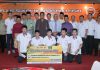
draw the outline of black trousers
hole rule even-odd
[[[86,38],[82,38],[83,44],[82,50],[82,54],[86,54],[87,50],[87,42]]]
[[[13,51],[14,49],[14,43],[13,39],[12,34],[7,34],[7,48],[9,52],[10,48],[10,46]]]
[[[94,49],[95,56],[98,56],[98,48],[100,43],[100,39],[94,39],[95,42]]]
[[[6,46],[6,35],[0,35],[0,45],[2,53],[3,53]]]
[[[68,62],[68,55],[66,56],[65,57],[64,53],[62,53],[62,59],[64,62]]]
[[[79,64],[83,63],[82,62],[81,58],[81,54],[75,55],[69,54],[68,56],[68,60],[69,62],[73,62],[75,58],[75,61]]]
[[[23,62],[24,57],[20,56],[18,56],[18,62],[21,63]],[[26,56],[28,55],[25,53],[21,53]]]
[[[94,36],[89,36],[88,34],[87,39],[87,54],[92,55],[93,51],[94,43]]]

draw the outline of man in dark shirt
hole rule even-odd
[[[35,29],[40,31],[41,36],[43,36],[43,38],[46,34],[46,30],[49,29],[49,25],[48,21],[43,17],[45,17],[45,13],[44,12],[40,12],[40,19],[37,20],[36,23]]]

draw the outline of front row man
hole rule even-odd
[[[18,62],[21,63],[22,62],[25,57],[26,59],[27,48],[30,44],[34,46],[36,46],[45,45],[49,47],[55,45],[56,43],[55,37],[53,36],[52,35],[52,30],[50,29],[47,30],[47,37],[46,35],[43,39],[40,35],[40,34],[39,30],[36,30],[35,33],[35,38],[34,36],[31,40],[31,36],[28,32],[27,34],[27,26],[23,26],[22,30],[22,34],[21,32],[17,37],[17,43],[19,54],[18,58]],[[72,34],[72,36],[71,37],[67,36],[67,29],[65,28],[64,27],[61,31],[61,35],[58,39],[57,44],[62,46],[63,54],[63,60],[65,61],[72,62],[75,57],[78,64],[79,63],[80,65],[81,61],[81,55],[82,41],[81,37],[77,36],[77,29],[73,29]]]

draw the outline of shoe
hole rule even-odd
[[[12,54],[11,53],[11,51],[8,51],[8,55]]]
[[[13,55],[15,52],[15,50],[12,50]]]

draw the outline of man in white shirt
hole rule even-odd
[[[47,36],[44,37],[44,45],[49,46],[47,47],[55,45],[56,43],[55,37],[53,36],[52,35],[52,31],[53,30],[49,29],[47,31]]]
[[[92,18],[92,14],[90,12],[88,15],[88,20],[86,20],[86,23],[88,27],[87,40],[87,47],[88,45],[87,52],[88,50],[87,54],[92,55],[93,51],[94,43],[94,28],[96,21]]]
[[[26,59],[27,48],[29,45],[31,40],[31,36],[28,32],[27,34],[27,26],[23,26],[22,30],[22,34],[21,32],[17,37],[17,44],[19,56],[18,57],[18,62],[21,63],[22,62],[25,57]]]
[[[95,28],[94,26],[95,32],[94,34],[95,44],[94,46],[95,56],[98,56],[98,47],[100,43],[100,15],[98,15],[97,18],[97,22],[95,24]]]
[[[75,27],[77,30],[78,22],[77,23],[76,18],[73,14],[71,17],[71,23],[74,29]]]
[[[43,45],[43,39],[40,35],[40,31],[39,30],[35,30],[35,37],[32,38],[31,43],[32,46],[38,46]]]
[[[67,61],[67,56],[69,52],[69,45],[70,41],[69,40],[69,36],[65,35],[67,34],[67,29],[66,28],[62,28],[61,32],[61,36],[59,37],[57,41],[58,45],[61,45],[62,46],[63,54],[62,59],[65,61]]]
[[[78,35],[82,38],[83,41],[82,54],[86,54],[87,50],[87,41],[86,43],[87,39],[86,41],[87,35],[88,27],[84,20],[84,16],[82,15],[80,15],[79,18],[78,29],[77,27],[78,31]]]
[[[82,45],[83,41],[82,43],[82,38],[76,34],[78,34],[78,33],[77,29],[73,29],[72,32],[72,36],[70,38],[70,53],[68,57],[68,61],[71,62],[72,62],[75,57],[75,61],[76,60],[78,64],[81,64],[82,60],[81,62],[81,51]]]
[[[8,11],[8,17],[9,18],[5,19],[6,30],[7,32],[6,31],[7,37],[7,46],[8,54],[11,54],[10,47],[11,44],[12,52],[15,53],[14,47],[14,43],[12,35],[12,30],[13,26],[15,23],[14,18],[13,20],[13,15],[11,11]]]

